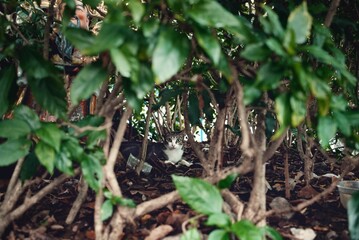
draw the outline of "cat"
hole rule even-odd
[[[184,134],[181,132],[174,133],[170,133],[166,135],[163,142],[149,142],[147,148],[146,161],[150,160],[148,159],[154,160],[156,159],[164,161],[165,164],[171,164],[176,166],[183,165],[189,167],[193,164],[185,160],[183,157],[184,150],[183,149]],[[142,142],[125,141],[121,143],[120,152],[127,161],[131,153],[134,157],[139,157],[140,153],[140,150],[142,146]]]

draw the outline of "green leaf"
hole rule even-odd
[[[26,157],[24,161],[23,165],[21,169],[20,175],[20,179],[23,181],[30,179],[35,175],[40,165],[39,161],[35,154],[32,152],[30,152]]]
[[[219,43],[217,38],[213,36],[213,35],[208,29],[194,25],[195,32],[195,36],[200,46],[206,53],[210,58],[216,67],[218,65],[220,60],[221,54],[221,47]]]
[[[266,226],[262,228],[265,230],[267,237],[268,235],[271,239],[276,240],[281,240],[283,239],[281,235],[274,229],[270,227]]]
[[[247,105],[251,103],[260,97],[262,93],[260,89],[258,89],[258,87],[250,85],[245,85],[244,88],[244,104]]]
[[[284,49],[282,45],[277,39],[273,38],[270,38],[266,40],[265,43],[267,47],[279,56],[286,57],[287,55],[287,54]]]
[[[105,140],[107,136],[106,130],[102,130],[100,131],[93,131],[89,133],[86,142],[87,148],[91,149],[92,148],[96,146],[99,142],[101,140]]]
[[[279,86],[283,73],[283,70],[281,66],[274,62],[270,61],[268,62],[267,62],[261,66],[257,73],[257,77],[256,81],[258,85],[265,89],[273,89]]]
[[[143,16],[145,12],[145,9],[142,3],[138,0],[131,0],[130,2],[129,0],[128,6],[130,10],[135,23],[138,24]]]
[[[20,158],[23,157],[28,154],[31,145],[31,141],[30,141],[25,138],[20,138],[22,139],[12,139],[8,140],[1,144],[0,145],[0,166],[6,166],[10,165],[15,162]]]
[[[262,25],[267,26],[269,26],[264,28],[265,32],[268,34],[272,33],[272,34],[280,39],[282,39],[284,36],[284,30],[282,24],[280,23],[278,15],[269,7],[265,5],[263,5],[263,9],[264,8],[266,12],[268,17],[269,23],[268,25],[264,24],[263,25],[263,20],[267,18],[260,18]]]
[[[347,215],[348,213],[348,226],[350,234],[351,239],[355,240],[358,239],[359,239],[359,191],[353,193],[352,197],[349,201],[348,204]]]
[[[329,117],[324,116],[319,118],[317,129],[318,133],[318,138],[319,136],[321,146],[324,148],[328,147],[330,139],[331,139],[336,136],[335,135],[337,130],[337,124],[333,119]]]
[[[112,216],[113,212],[113,206],[111,200],[105,200],[102,206],[101,207],[101,220],[104,221],[108,219]]]
[[[192,125],[200,125],[200,112],[198,98],[196,94],[197,93],[192,93],[189,95],[188,102],[188,114],[189,120]]]
[[[289,95],[287,94],[282,94],[278,96],[275,101],[275,108],[277,116],[278,121],[280,125],[280,127],[277,131],[273,137],[274,138],[279,137],[283,132],[290,124],[291,120],[291,110],[289,100]]]
[[[350,136],[351,134],[351,125],[345,113],[337,112],[339,111],[334,111],[333,114],[334,119],[336,122],[338,127],[342,133],[346,136]]]
[[[82,146],[80,144],[78,140],[78,139],[75,138],[70,136],[66,136],[66,139],[63,140],[61,146],[61,150],[68,153],[71,158],[79,162],[80,162],[81,157],[83,156],[84,150]]]
[[[229,188],[232,184],[237,178],[240,175],[235,173],[233,174],[231,174],[226,177],[226,178],[222,179],[218,182],[218,186],[220,190],[221,189]]]
[[[60,151],[60,147],[61,143],[62,132],[55,123],[41,123],[42,127],[36,131],[36,135],[40,138],[40,140],[52,147],[58,152]]]
[[[10,120],[6,120],[0,121],[0,137],[2,137],[12,139],[18,139],[16,138],[27,136],[31,131],[30,127],[28,125],[25,121],[16,119],[12,119]]]
[[[327,100],[329,95],[331,92],[330,86],[325,82],[315,77],[313,77],[309,82],[309,86],[312,93],[316,98],[320,99]]]
[[[305,42],[310,35],[310,33],[312,25],[312,18],[307,9],[307,4],[305,1],[293,11],[290,14],[288,18],[287,29],[294,31],[295,35],[295,41],[297,44],[301,44]]]
[[[103,177],[102,167],[100,163],[100,159],[97,158],[93,155],[86,155],[84,154],[81,160],[81,167],[83,175],[86,181],[93,190],[97,192],[100,188]]]
[[[91,6],[93,8],[97,7],[102,1],[100,0],[82,0],[83,4],[85,4]]]
[[[15,108],[14,113],[14,119],[17,119],[25,121],[28,124],[32,131],[34,131],[40,128],[41,126],[40,120],[38,116],[33,109],[32,109],[27,106],[23,105],[19,105],[19,106]]]
[[[74,174],[73,168],[72,166],[72,162],[68,155],[69,154],[64,151],[56,153],[56,157],[55,164],[56,168],[62,172],[67,174],[71,176]]]
[[[263,229],[261,229],[255,226],[254,224],[247,220],[242,220],[232,225],[232,229],[233,233],[240,239],[243,240],[262,240],[264,236],[264,232]]]
[[[144,98],[152,89],[154,86],[154,77],[152,72],[148,66],[144,64],[140,64],[137,69],[133,69],[133,73],[131,77],[132,85],[131,83],[131,88],[135,93],[137,98],[140,99]]]
[[[220,228],[229,228],[231,225],[231,221],[228,215],[224,213],[215,213],[210,215],[207,220],[206,225],[211,226],[216,226]]]
[[[105,81],[107,77],[107,73],[105,69],[101,65],[99,62],[95,62],[88,65],[83,68],[76,77],[73,82],[70,89],[71,99],[73,105],[77,105],[81,100],[90,97],[101,85]]]
[[[152,69],[158,79],[158,83],[163,83],[177,73],[184,63],[188,55],[190,47],[189,42],[186,36],[181,34],[174,30],[169,28],[163,28],[160,33],[158,41],[154,50],[153,55]]]
[[[41,141],[36,145],[35,149],[35,153],[38,158],[40,162],[47,170],[50,174],[52,174],[54,170],[55,164],[55,149],[46,143],[42,141]]]
[[[227,231],[220,229],[218,229],[213,231],[209,234],[208,239],[209,240],[229,240],[231,239],[229,233]]]
[[[66,93],[64,88],[64,84],[61,79],[47,78],[42,79],[28,78],[31,89],[37,103],[54,115],[61,118],[66,118],[67,103],[66,100]]]
[[[290,105],[292,110],[291,119],[291,124],[293,127],[297,127],[305,118],[306,114],[306,97],[303,93],[299,92],[298,92],[291,96],[290,97]]]
[[[271,53],[267,47],[261,42],[259,43],[255,43],[246,45],[246,46],[242,52],[241,51],[241,56],[246,59],[250,61],[260,61],[268,59]]]
[[[91,49],[91,47],[93,47],[95,42],[95,38],[93,34],[91,32],[81,28],[73,27],[67,27],[65,31],[64,30],[64,34],[69,41],[74,44],[76,48],[82,51],[86,49]]]
[[[116,204],[120,204],[119,205],[131,208],[135,208],[136,206],[135,202],[131,199],[129,199],[121,197],[116,196],[112,196],[111,201]]]
[[[181,236],[180,240],[201,240],[201,238],[200,234],[198,230],[194,228],[191,229],[187,231]]]
[[[175,184],[177,190],[178,190],[181,197],[191,208],[200,213],[206,214],[208,215],[216,213],[222,213],[222,208],[223,200],[218,189],[214,186],[209,183],[204,181],[200,179],[191,178],[172,175],[172,178]]]
[[[10,67],[0,69],[0,116],[1,116],[7,112],[9,108],[10,103],[9,98],[11,95],[11,91],[9,90],[13,89],[16,85],[16,71],[15,66],[8,66]]]
[[[87,55],[96,55],[106,50],[109,50],[113,48],[117,48],[122,45],[125,41],[125,39],[128,34],[128,29],[118,24],[110,23],[106,22],[102,24],[101,29],[98,35],[95,39],[93,44],[90,46],[86,48],[82,49],[82,52]]]
[[[113,62],[116,67],[116,69],[120,72],[122,76],[126,77],[130,77],[131,73],[131,64],[127,58],[126,59],[126,55],[121,49],[117,48],[112,48],[110,51],[111,58]]]

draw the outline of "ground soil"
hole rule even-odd
[[[66,217],[77,195],[78,179],[70,179],[51,194],[47,196],[37,205],[25,213],[23,217],[12,224],[3,239],[37,239],[41,240],[52,239],[95,239],[93,227],[93,215],[95,198],[94,193],[90,192],[75,221],[69,226],[65,224]],[[295,213],[291,220],[276,216],[272,216],[267,219],[268,224],[274,228],[286,239],[295,239],[291,233],[290,228],[312,228],[318,236],[314,239],[349,239],[347,227],[347,214],[340,202],[337,188],[333,193],[299,213]],[[150,175],[137,177],[132,173],[119,166],[117,170],[117,176],[125,196],[132,199],[138,203],[157,197],[174,189],[170,175],[175,174],[199,177],[202,170],[200,164],[194,164],[191,168],[183,167],[176,168],[154,163],[154,167]],[[141,217],[135,225],[128,228],[124,239],[144,239],[154,228],[164,224],[172,225],[173,229],[170,235],[175,235],[181,232],[182,223],[196,214],[181,201]],[[289,202],[294,205],[306,200],[308,196],[324,190],[333,180],[329,177],[321,176],[330,173],[337,175],[340,170],[340,162],[329,162],[317,155],[314,171],[317,177],[310,182],[313,192],[303,192],[304,185],[302,176],[290,192]],[[267,180],[270,186],[267,192],[267,205],[270,210],[269,203],[276,197],[285,197],[284,165],[285,151],[283,150],[276,153],[266,166]],[[247,201],[250,195],[252,178],[250,174],[245,176],[241,176],[235,181],[230,190],[234,193],[243,201]],[[290,177],[293,179],[301,174],[303,164],[295,150],[289,150],[288,153]],[[232,164],[233,157],[239,155],[235,147],[225,151],[226,164]],[[349,179],[357,179],[359,176],[357,171],[345,178]],[[186,151],[187,159],[195,159],[190,151]],[[6,180],[2,180],[0,187],[2,192],[6,186]],[[200,228],[204,233],[211,230],[200,224]],[[39,185],[47,185],[45,181]]]

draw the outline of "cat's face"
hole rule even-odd
[[[172,133],[165,136],[165,143],[167,147],[167,148],[172,149],[182,149],[183,145],[184,136],[183,133]]]

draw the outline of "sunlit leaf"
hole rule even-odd
[[[300,5],[295,9],[295,10],[291,12],[288,18],[288,22],[287,29],[294,31],[295,35],[295,41],[297,44],[301,44],[307,41],[307,39],[310,35],[310,33],[312,25],[312,17],[309,13],[307,9],[307,4],[305,1]]]
[[[207,220],[206,225],[211,226],[216,226],[220,228],[229,228],[231,225],[231,220],[227,214],[223,213],[215,213],[210,215]]]
[[[138,24],[143,16],[145,12],[145,9],[142,2],[138,0],[132,0],[127,4],[129,4],[128,7],[129,7],[133,18],[135,22],[136,23]]]
[[[200,213],[207,214],[222,213],[222,208],[223,200],[218,189],[214,186],[209,183],[204,181],[204,180],[186,177],[172,175],[172,178],[175,184],[177,190],[178,190],[181,197],[191,208]]]
[[[282,24],[281,24],[278,16],[269,6],[263,5],[263,7],[265,10],[267,14],[269,25],[267,28],[264,28],[268,34],[271,33],[280,39],[282,39],[284,35],[284,30]],[[263,25],[262,21],[261,22]]]
[[[205,51],[212,61],[213,61],[214,65],[218,65],[220,59],[221,53],[221,47],[216,37],[213,36],[211,32],[207,29],[202,27],[196,27],[195,25],[195,35],[199,44],[204,51]]]
[[[242,240],[262,240],[264,236],[265,232],[260,228],[255,226],[254,224],[247,220],[242,220],[232,225],[232,230],[237,237]]]

